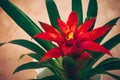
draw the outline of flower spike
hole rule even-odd
[[[88,51],[87,53],[87,50],[90,51],[99,52],[103,52],[101,53],[107,54],[111,56],[112,56],[111,54],[106,48],[99,44],[95,42],[94,41],[104,35],[111,27],[110,25],[106,25],[95,29],[90,31],[88,31],[94,23],[94,22],[96,18],[97,17],[94,17],[89,20],[88,20],[79,27],[78,26],[78,17],[76,12],[72,11],[69,16],[67,22],[68,23],[63,23],[65,22],[60,19],[58,19],[58,24],[61,31],[61,33],[60,33],[53,27],[52,26],[45,23],[41,22],[40,23],[45,32],[41,33],[35,35],[34,38],[37,38],[45,40],[53,41],[57,43],[57,45],[56,47],[52,49],[47,52],[46,52],[45,56],[41,59],[39,63],[52,58],[57,58],[61,56],[70,56],[76,60],[79,58],[84,59],[92,57]],[[85,50],[86,52],[84,52]]]

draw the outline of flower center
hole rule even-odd
[[[74,39],[74,33],[72,32],[70,32],[67,37],[67,41],[68,40]]]

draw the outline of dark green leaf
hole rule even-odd
[[[106,23],[104,26],[106,25],[110,25],[114,26],[119,19],[120,17],[116,17],[118,18],[115,18]],[[104,38],[111,30],[112,28],[111,29],[107,31],[107,33],[103,35],[103,36],[96,40],[96,42],[99,42],[100,43]]]
[[[95,68],[92,68],[86,73],[88,78],[89,77],[90,77],[96,74],[106,74],[107,72],[105,71],[114,70],[120,70],[120,58],[109,58],[105,60],[98,64]]]
[[[120,70],[120,58],[109,58],[103,61],[94,68],[93,68],[88,72],[87,73],[88,77],[90,77],[96,74],[106,74],[107,72],[105,71],[114,70]]]
[[[97,67],[105,65],[110,65],[108,64],[112,65],[115,63],[120,61],[120,58],[110,58],[106,59],[100,63],[95,67]],[[113,64],[111,64],[112,62]],[[113,67],[114,67],[115,66],[113,66]]]
[[[58,25],[58,18],[60,18],[58,10],[54,1],[55,0],[46,0],[46,4],[47,10],[51,24],[51,25],[57,29],[59,31],[60,31]]]
[[[13,4],[8,0],[0,0],[0,3],[1,7],[13,20],[24,30],[32,37],[36,34],[41,32],[40,28],[31,20],[28,16]],[[51,43],[47,41],[38,39],[35,39],[39,44],[47,50],[51,50],[49,49],[53,48],[53,44],[52,46]],[[53,65],[57,65],[55,61],[51,60],[50,59],[50,63]],[[44,51],[40,49],[41,50],[37,50],[37,53],[41,53],[38,51]],[[17,43],[20,45],[21,45],[21,43]],[[31,48],[27,46],[27,48],[30,48],[31,50]],[[26,44],[24,45],[28,45],[30,44]]]
[[[18,40],[13,40],[7,43],[10,43],[22,46],[31,50],[41,55],[42,57],[44,55],[45,51],[45,50],[40,47],[36,44],[30,41],[22,39],[16,39]],[[55,66],[59,66],[58,65],[56,61],[56,60],[51,59],[50,58],[49,63]],[[2,43],[0,44],[4,44],[6,43]]]
[[[88,8],[87,12],[87,16],[86,20],[88,20],[93,17],[97,16],[98,7],[97,0],[89,0]]]
[[[15,40],[13,40],[8,43],[10,43],[19,45],[29,49],[39,54],[40,54],[38,57],[36,53],[36,55],[34,54],[29,54],[30,57],[31,55],[31,57],[36,59],[39,60],[40,60],[40,56],[43,56],[45,52],[43,49],[34,43],[27,40],[19,39]],[[49,63],[55,66],[57,66],[56,62],[54,62],[56,61],[51,59],[50,58]],[[23,55],[22,55],[21,58],[25,56]]]
[[[14,73],[24,70],[30,69],[34,69],[45,68],[46,67],[51,70],[54,74],[59,75],[58,68],[55,67],[47,62],[43,62],[39,64],[37,63],[39,62],[29,62],[27,63],[20,65],[22,66],[17,67],[13,73]]]
[[[110,50],[116,46],[118,44],[120,44],[120,33],[118,34],[107,41],[102,45],[107,48],[109,50]]]
[[[17,23],[25,32],[26,30],[26,34],[27,33],[32,37],[36,34],[41,32],[42,31],[29,17],[23,12],[8,0],[0,0],[0,4],[2,9]],[[50,49],[54,47],[49,43],[51,42],[41,40],[39,39],[35,39],[36,41],[42,45],[45,49],[49,50]]]
[[[35,52],[41,54],[39,55],[43,55],[45,52],[43,49],[36,44],[30,41],[22,39],[16,39],[18,40],[13,40],[8,43],[10,43],[19,45],[29,49]]]
[[[33,51],[40,54],[41,55],[43,55],[45,52],[45,50],[44,50],[36,44],[30,41],[23,39],[15,39],[17,40],[13,40],[11,41],[6,43],[11,43],[14,44],[19,45]],[[5,43],[0,43],[0,46],[5,45],[3,44],[7,44]]]
[[[100,73],[104,73],[105,71],[112,70],[120,70],[120,58],[109,58],[105,60],[98,64],[93,70],[95,72]]]
[[[30,53],[28,54],[24,54],[20,56],[20,60],[21,59],[25,56],[27,55],[38,61],[42,58],[42,56],[36,53]]]
[[[83,14],[82,5],[82,1],[80,0],[72,0],[72,11],[76,11],[78,15],[78,25],[79,25],[83,23]]]
[[[89,0],[89,2],[88,7],[86,20],[88,20],[92,18],[97,16],[98,7],[97,0]],[[93,29],[96,21],[96,19],[92,26],[89,30],[90,31]],[[93,5],[94,5],[94,6],[93,7]]]
[[[120,17],[117,17],[113,19],[106,23],[105,25],[114,25],[112,26],[116,25],[116,23],[120,18]]]
[[[35,69],[47,67],[49,68],[53,68],[53,66],[46,62],[44,62],[40,64],[37,63],[39,62],[30,62],[28,63],[22,64],[21,66],[17,67],[15,71],[13,72],[15,73],[23,70],[30,69]]]
[[[110,72],[105,72],[105,74],[107,74],[117,80],[120,80],[120,76],[114,74],[108,73]]]

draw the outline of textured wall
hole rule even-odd
[[[32,52],[22,47],[15,45],[9,44],[3,45],[5,46],[0,47],[0,80],[24,80],[29,79],[34,77],[35,73],[35,71],[34,70],[30,70],[22,71],[13,75],[12,73],[17,66],[19,66],[19,65],[32,60],[31,58],[27,57],[26,57],[19,61],[19,57],[22,53],[23,54],[27,53]],[[6,42],[15,39],[26,39],[31,40],[31,36],[30,38],[22,29],[18,27],[12,19],[1,9],[0,10],[0,42]],[[38,24],[38,20],[49,23],[49,21],[45,6],[45,0],[9,0],[12,2],[22,10]],[[120,16],[120,0],[98,0],[98,6],[99,8],[97,20],[96,27],[99,26],[103,25],[106,22],[115,17]],[[67,16],[68,16],[71,10],[71,0],[55,0],[55,1],[57,5],[62,19],[65,21],[67,20]],[[109,35],[105,40],[106,40],[116,34],[120,32],[120,20],[119,20],[115,28],[113,28],[113,29]],[[120,44],[113,49],[112,50],[113,56],[115,56],[120,57],[120,55],[117,53],[120,52]],[[88,0],[83,0],[84,10],[84,14],[85,14],[87,7],[86,8]],[[105,76],[104,80],[113,80],[112,78],[108,78],[108,76]],[[120,74],[120,72],[113,71],[115,72],[113,73]],[[109,56],[105,56],[103,59],[107,57]]]

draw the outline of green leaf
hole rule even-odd
[[[25,31],[32,37],[36,34],[41,32],[43,30],[40,30],[40,29],[28,16],[13,4],[8,0],[0,0],[0,3],[1,7],[13,20]],[[35,39],[41,46],[47,50],[49,50],[55,46],[51,45],[51,43],[47,41],[38,39]],[[50,63],[53,65],[57,65],[57,63],[55,61],[51,60],[50,59]],[[40,49],[41,50],[37,50],[37,53],[41,53],[38,51],[44,51]],[[27,46],[27,48],[30,48],[31,50],[31,48]],[[22,45],[19,43],[18,43],[18,44]],[[26,43],[25,45],[27,45]]]
[[[112,26],[116,25],[116,23],[120,18],[120,17],[117,17],[113,19],[106,23],[105,25],[114,25]]]
[[[30,53],[28,54],[24,54],[20,56],[20,60],[21,59],[25,56],[27,55],[34,59],[36,59],[38,62],[42,57],[42,56],[36,53]]]
[[[53,66],[46,62],[44,62],[40,64],[37,63],[39,62],[31,62],[23,64],[15,69],[14,73],[18,72],[22,70],[31,69],[35,69],[47,67],[50,68],[55,68]]]
[[[83,22],[83,14],[82,5],[82,1],[80,0],[72,0],[72,11],[76,11],[78,15],[78,25],[81,25]]]
[[[32,37],[36,34],[41,32],[42,31],[29,17],[22,11],[8,0],[0,0],[0,4],[2,9],[17,23],[22,29]],[[50,42],[38,39],[35,39],[38,43],[42,45],[45,49],[49,50],[49,49],[53,48],[53,47]]]
[[[55,75],[59,75],[58,68],[55,67],[47,62],[45,62],[38,64],[38,62],[29,62],[27,63],[20,65],[22,66],[17,67],[13,73],[14,74],[17,72],[24,70],[30,69],[34,69],[45,68],[46,67],[52,71]]]
[[[58,10],[54,1],[55,0],[46,0],[46,4],[47,10],[51,24],[51,25],[57,29],[59,31],[60,31],[58,25],[58,18],[60,18]]]
[[[106,25],[110,25],[114,26],[119,19],[120,17],[117,17],[107,22],[104,26]],[[111,30],[112,28],[111,29],[107,31],[107,33],[103,35],[103,36],[96,40],[96,42],[100,43]]]
[[[39,56],[43,56],[45,52],[45,50],[40,47],[36,44],[30,41],[22,39],[15,39],[17,40],[13,40],[7,43],[10,43],[14,44],[19,45],[26,48],[31,50],[39,54],[41,55]],[[58,65],[57,60],[53,59],[55,60],[51,59],[49,61],[50,65],[51,64],[57,67],[58,67]],[[0,44],[4,44],[6,43],[2,43]],[[22,56],[21,55],[21,57],[22,57]]]
[[[89,0],[88,8],[87,12],[87,16],[85,20],[85,21],[97,16],[98,8],[97,0]],[[92,26],[89,30],[90,31],[93,29],[95,24],[96,20],[95,20]],[[94,5],[94,6],[93,7],[93,5]]]
[[[116,35],[104,43],[103,46],[107,48],[109,50],[110,50],[116,46],[118,44],[120,44],[120,33]]]
[[[88,20],[93,17],[97,16],[98,7],[97,0],[89,0],[88,8],[87,12],[87,16],[86,20]]]
[[[41,55],[43,55],[45,52],[45,50],[41,48],[41,47],[34,43],[30,41],[23,39],[18,39],[14,40],[7,42],[8,43],[19,45],[33,51],[40,54]],[[1,46],[3,45],[7,43],[4,43],[0,43],[0,47]]]
[[[17,40],[13,40],[8,43],[10,43],[22,46],[23,47],[27,48],[35,52],[41,54],[39,55],[43,55],[45,52],[43,49],[36,44],[30,41],[22,39],[15,39]]]
[[[95,72],[100,73],[104,73],[105,71],[114,70],[120,70],[120,58],[109,58],[105,60],[98,64],[93,70]]]
[[[105,74],[107,74],[117,80],[120,80],[120,76],[114,74],[108,73],[110,72],[105,72]]]
[[[96,74],[106,74],[107,72],[105,71],[116,70],[120,70],[120,58],[110,58],[106,59],[100,63],[94,68],[92,68],[86,73],[88,78]]]
[[[10,43],[22,46],[23,47],[27,48],[39,54],[39,56],[31,54],[28,55],[32,57],[32,58],[36,58],[38,60],[42,59],[40,58],[39,57],[44,55],[45,51],[40,47],[34,43],[27,40],[21,39],[16,39],[18,40],[13,40],[7,43]],[[57,67],[58,66],[56,60],[51,59],[47,61],[52,65],[56,66]],[[25,56],[23,55],[22,55],[21,58]]]
[[[114,65],[110,63],[112,63],[119,62],[120,60],[120,58],[108,58],[106,59],[97,65],[96,68],[100,66],[107,65],[111,64],[109,65]],[[115,66],[113,66],[113,67],[114,67]]]

